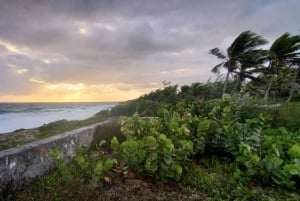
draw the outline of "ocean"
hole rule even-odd
[[[108,102],[105,103],[101,102],[99,103],[0,103],[0,134],[10,132],[15,130],[24,128],[25,129],[33,128],[41,126],[44,124],[63,119],[70,120],[82,120],[90,117],[102,110],[111,108],[118,103]]]

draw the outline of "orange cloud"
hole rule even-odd
[[[38,79],[33,78],[29,81],[36,85],[37,85],[35,91],[30,92],[26,95],[12,95],[0,96],[0,100],[3,102],[81,102],[122,101],[134,99],[153,89],[149,89],[137,88],[132,85],[120,83],[106,84],[97,84],[89,85],[82,83],[51,83]]]

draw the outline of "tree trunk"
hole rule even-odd
[[[300,67],[297,68],[292,81],[291,86],[290,95],[288,99],[287,98],[287,102],[290,102],[293,96],[295,88],[295,83],[299,73]]]
[[[240,87],[239,87],[241,80],[241,76],[238,72],[237,76],[232,92],[232,94],[234,94],[238,91]]]
[[[222,92],[222,96],[225,94],[227,87],[229,76],[230,72],[228,69],[227,72],[226,78],[224,84],[223,91]]]
[[[243,68],[241,68],[240,72],[236,72],[237,76],[236,82],[233,88],[232,93],[233,94],[237,92],[238,91],[239,93],[241,89],[241,85],[243,81],[242,76],[245,75],[245,71],[247,71]]]
[[[266,91],[265,90],[264,101],[265,105],[267,103],[270,90],[275,79],[275,72],[270,71],[272,72],[272,77],[270,81]],[[268,69],[272,70],[272,61],[270,61],[268,67]]]
[[[271,80],[270,81],[267,89],[265,93],[264,99],[265,105],[267,103],[270,90],[275,79],[275,72],[272,76]]]

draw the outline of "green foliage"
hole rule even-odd
[[[207,100],[219,98],[222,96],[222,90],[224,85],[223,82],[218,81],[212,82],[207,81],[209,82],[205,83],[193,83],[189,86],[187,85],[181,86],[179,94],[178,94],[180,98],[181,98],[185,101],[194,101],[199,99],[202,100]],[[229,82],[227,86],[228,89],[230,90],[232,87],[232,82]]]
[[[66,120],[60,120],[46,124],[45,124],[38,128],[38,129],[40,133],[38,137],[41,139],[41,138],[45,138],[53,135],[62,133],[68,131],[76,129],[82,127],[90,125],[96,123],[100,122],[106,119],[107,117],[97,115],[99,116],[94,116],[86,119],[84,120],[74,120],[70,121]]]
[[[247,95],[241,96],[237,95],[233,96],[226,95],[221,99],[202,101],[200,96],[191,98],[178,101],[183,93],[169,89],[172,93],[178,96],[177,102],[159,103],[146,98],[138,100],[137,104],[130,109],[147,114],[157,114],[151,118],[142,118],[137,113],[130,117],[122,117],[120,121],[122,136],[113,137],[110,141],[110,148],[112,149],[114,158],[106,156],[99,150],[95,152],[79,151],[75,158],[68,164],[64,161],[62,153],[56,150],[50,152],[58,167],[58,171],[49,177],[40,179],[38,186],[45,186],[47,190],[59,186],[70,186],[73,182],[78,180],[91,189],[95,189],[103,177],[115,164],[119,164],[125,171],[127,169],[165,181],[180,181],[185,185],[196,189],[197,193],[204,194],[208,200],[298,200],[299,194],[285,193],[284,188],[296,190],[300,183],[300,131],[292,131],[283,127],[270,127],[273,119],[264,114],[274,115],[272,112],[265,112],[271,108],[263,106]],[[49,129],[67,122],[61,122],[57,124],[50,125]],[[106,146],[102,140],[96,148]],[[58,195],[53,198],[62,199]],[[124,109],[125,113],[130,110]],[[111,115],[109,111],[106,115]]]
[[[209,200],[230,201],[234,200],[238,201],[243,200],[276,201],[282,200],[283,201],[287,200],[294,201],[298,200],[299,196],[286,191],[280,191],[279,189],[267,188],[262,188],[254,183],[250,183],[246,185],[241,183],[236,183],[235,179],[239,176],[242,180],[244,178],[243,171],[235,171],[235,165],[222,162],[217,159],[209,158],[207,159],[203,159],[200,165],[191,164],[186,172],[186,174],[183,178],[183,184],[192,188],[196,188],[198,191],[207,196],[205,200]]]
[[[127,165],[130,169],[156,177],[165,181],[170,179],[179,181],[184,175],[188,164],[194,159],[201,162],[201,158],[216,156],[221,159],[230,163],[237,164],[233,174],[233,178],[236,183],[244,186],[250,182],[256,182],[266,185],[271,183],[290,188],[294,188],[299,180],[299,146],[300,142],[299,133],[293,133],[283,128],[271,128],[269,123],[270,119],[264,115],[248,110],[254,109],[259,110],[260,106],[248,96],[244,96],[224,96],[222,100],[196,101],[179,102],[173,106],[168,105],[159,109],[155,118],[145,119],[140,118],[137,114],[132,117],[125,117],[121,119],[121,132],[127,139],[123,142],[119,143],[116,137],[111,142],[111,146],[114,151]]]
[[[64,159],[61,151],[54,149],[50,153],[58,169],[56,173],[58,177],[59,182],[68,184],[76,177],[80,176],[85,179],[92,188],[96,187],[100,179],[102,179],[108,171],[112,169],[117,160],[110,157],[106,157],[101,154],[97,153],[96,155],[83,150],[78,150],[76,155],[69,165]]]
[[[122,133],[126,136],[126,140],[120,144],[116,138],[112,138],[111,146],[115,154],[118,154],[126,163],[130,169],[148,174],[156,177],[164,181],[173,180],[179,181],[181,179],[186,162],[189,161],[189,156],[193,154],[193,143],[189,138],[189,133],[188,129],[178,124],[176,120],[178,118],[176,113],[172,114],[165,110],[164,118],[157,118],[142,120],[136,115],[131,118],[127,117],[122,117],[121,124]],[[166,127],[161,125],[169,125]]]
[[[117,105],[111,108],[110,113],[109,111],[109,116],[115,116],[128,115],[128,116],[132,115],[136,112],[138,101],[137,99],[133,100],[132,100],[120,103]]]
[[[300,146],[297,144],[293,145],[288,151],[288,155],[292,158],[300,158]]]
[[[294,102],[296,103],[286,103],[282,104],[278,107],[271,109],[274,111],[270,111],[272,115],[273,121],[273,126],[276,127],[284,127],[292,131],[296,131],[300,130],[300,117],[299,119],[300,113],[300,103],[298,102]]]
[[[145,95],[140,98],[146,100],[150,100],[153,102],[157,103],[172,104],[176,104],[179,98],[178,95],[178,86],[176,85],[172,85],[169,83],[164,83],[165,87],[162,89],[158,89]]]
[[[65,158],[64,157],[63,153],[57,149],[52,149],[54,150],[50,150],[50,154],[53,159],[55,164],[58,169],[57,175],[58,173],[61,182],[70,182],[73,178],[74,174],[73,176],[72,170],[68,165]]]
[[[300,141],[299,135],[296,133],[291,133],[284,129],[285,128],[273,129],[270,128],[265,130],[260,135],[261,143],[259,149],[255,148],[257,144],[250,141],[246,144],[240,144],[240,155],[236,158],[236,162],[239,164],[241,169],[236,170],[239,172],[242,170],[242,177],[236,178],[241,182],[247,182],[251,180],[256,180],[261,183],[265,185],[273,182],[278,185],[289,188],[295,188],[295,185],[299,178],[299,171],[300,167],[298,163],[298,159],[300,156],[300,149],[299,145]],[[258,180],[254,178],[259,178]]]
[[[253,32],[249,30],[243,32],[233,41],[231,45],[227,48],[226,55],[222,53],[222,52],[219,48],[215,48],[210,50],[210,54],[211,54],[222,60],[222,62],[214,67],[211,72],[219,74],[220,72],[220,68],[223,67],[227,70],[227,74],[226,78],[224,82],[224,88],[222,94],[223,96],[226,91],[226,85],[227,87],[229,73],[233,73],[237,74],[236,86],[234,88],[234,92],[236,88],[240,88],[238,85],[246,78],[253,78],[252,73],[249,69],[247,72],[247,69],[255,67],[255,68],[263,63],[265,59],[258,59],[262,53],[258,54],[258,52],[264,52],[260,50],[259,51],[258,47],[267,43],[267,41],[260,36]]]

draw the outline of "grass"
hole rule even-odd
[[[132,101],[127,101],[119,104],[113,107],[109,110],[103,110],[97,113],[93,116],[84,120],[77,120],[71,121],[65,120],[61,120],[49,123],[37,128],[31,129],[20,129],[8,134],[0,135],[0,151],[19,146],[35,141],[59,134],[79,128],[103,121],[111,118],[115,118],[124,115],[132,115],[136,111],[137,105],[137,100],[130,100]]]
[[[79,128],[93,124],[100,122],[105,120],[107,118],[103,118],[95,116],[84,120],[72,120],[74,121],[61,120],[49,123],[42,126],[38,128],[38,129],[40,133],[38,136],[38,139],[46,138],[52,136],[56,134],[62,133]]]
[[[300,194],[298,193],[286,191],[282,189],[273,187],[265,187],[252,184],[254,183],[244,184],[236,183],[233,178],[234,165],[230,164],[221,162],[215,159],[206,159],[199,164],[195,164],[188,169],[187,175],[183,178],[183,182],[184,186],[193,188],[196,192],[204,194],[207,200],[221,201],[240,200],[274,201],[295,201],[300,199]]]
[[[289,130],[294,131],[296,131],[300,129],[300,102],[294,102],[290,103],[283,103],[279,108],[275,109],[274,113],[275,113],[273,120],[274,127],[285,127]]]
[[[59,170],[52,171],[46,175],[36,179],[28,186],[24,190],[12,191],[8,189],[3,189],[0,193],[0,201],[11,201],[15,200],[24,201],[48,201],[53,200],[55,201],[98,200],[193,200],[216,201],[239,200],[254,201],[296,201],[300,200],[300,196],[299,192],[291,192],[275,186],[262,186],[258,184],[250,183],[242,184],[236,182],[233,178],[235,168],[234,164],[221,161],[216,158],[211,158],[207,159],[203,158],[196,163],[191,164],[185,171],[183,179],[177,183],[163,183],[152,178],[148,178],[147,175],[136,175],[125,170],[119,164],[115,166],[113,170],[106,173],[106,176],[111,180],[100,179],[95,187],[90,187],[89,177],[84,173],[75,169],[78,168],[74,162],[67,166],[66,171],[72,171],[77,173],[69,180],[64,178]],[[277,108],[266,109],[266,113],[270,115],[273,121],[274,127],[284,126],[291,130],[299,130],[300,122],[300,103],[285,103]],[[98,122],[109,116],[106,110],[91,118],[80,121],[69,121],[63,120],[47,124],[39,128],[37,138],[40,139]],[[111,131],[104,137],[108,142],[112,135],[119,135],[119,127],[109,127],[106,129]],[[129,104],[128,110],[125,105],[118,106],[123,112],[131,113],[134,109],[134,104]],[[98,145],[94,143],[93,148],[89,154],[93,154]],[[19,142],[11,141],[11,145],[17,146]],[[0,143],[0,148],[8,145]],[[98,150],[98,154],[102,155],[103,151]],[[127,176],[131,174],[135,175],[132,178]],[[117,110],[113,110],[115,114],[119,114]],[[25,132],[21,130],[18,132]]]
[[[181,181],[177,183],[163,183],[153,178],[149,178],[145,175],[137,175],[121,168],[120,165],[115,165],[114,169],[104,175],[111,180],[100,179],[95,187],[91,186],[87,175],[85,172],[78,170],[78,166],[74,162],[65,167],[64,174],[68,171],[73,173],[72,177],[68,178],[61,175],[61,171],[57,170],[37,179],[26,188],[18,191],[6,191],[4,195],[0,195],[0,201],[11,201],[15,200],[22,201],[58,201],[105,200],[175,200],[192,200],[215,201],[249,201],[296,201],[300,200],[300,194],[296,192],[291,192],[271,186],[265,187],[252,184],[252,183],[244,185],[237,183],[231,178],[235,167],[231,164],[225,163],[216,159],[204,159],[198,163],[192,164],[189,168],[185,170],[185,175]],[[89,154],[95,154],[95,152],[89,152]]]
[[[270,121],[272,125],[271,125],[273,128],[284,127],[288,130],[294,132],[300,130],[300,102],[292,102],[288,103],[284,102],[279,104],[278,103],[278,107],[275,103],[272,107],[257,107],[254,105],[249,105],[251,106],[245,109],[244,108],[244,113],[242,115],[246,118],[250,118],[257,117],[260,113],[264,113],[266,115],[270,117]]]
[[[105,120],[109,118],[105,116],[101,113],[99,113],[99,114],[84,120],[76,120],[72,121],[62,120],[57,121],[46,124],[38,128],[32,129],[21,129],[17,130],[12,133],[8,134],[0,135],[0,151],[3,150],[11,148],[20,146],[28,143],[42,139],[69,131],[86,126],[100,122]]]

